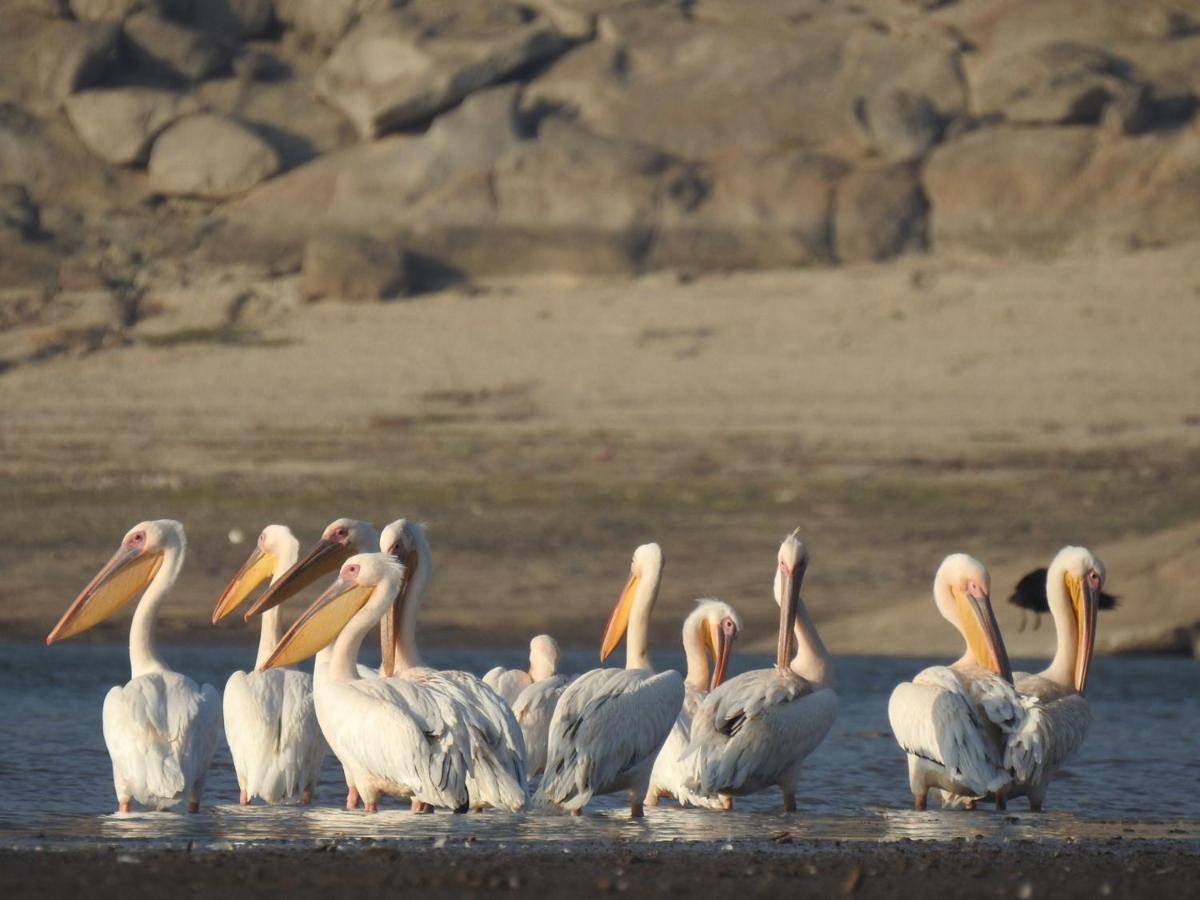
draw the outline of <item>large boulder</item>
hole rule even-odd
[[[310,300],[323,297],[346,301],[369,301],[386,299],[407,292],[411,285],[405,255],[397,245],[362,234],[332,232],[320,234],[309,239],[304,248],[302,268],[302,291]]]
[[[839,181],[834,216],[834,248],[837,259],[841,262],[881,261],[907,252],[922,252],[927,246],[927,217],[928,205],[916,169],[909,165],[870,165],[855,168]]]
[[[280,159],[274,148],[253,131],[234,120],[210,114],[202,114],[181,119],[164,131],[154,143],[149,160],[149,184],[156,193],[214,199],[223,199],[244,192],[280,170]]]
[[[1105,107],[1118,98],[1139,92],[1142,87],[1131,80],[1127,62],[1099,48],[1071,42],[1056,42],[994,54],[986,59],[971,76],[973,107],[978,116],[1002,116],[1010,121],[1033,124],[1096,123]]]
[[[697,160],[731,147],[767,149],[795,146],[841,154],[867,152],[858,112],[863,99],[887,87],[927,98],[940,118],[958,115],[966,109],[966,96],[953,41],[936,34],[879,34],[852,18],[749,19],[711,24],[656,6],[609,12],[598,17],[597,39],[567,54],[531,83],[526,95],[531,106],[570,111],[597,134],[648,143],[680,156]]]
[[[361,21],[341,42],[317,74],[317,94],[346,114],[363,137],[371,138],[402,127],[419,124],[473,92],[504,79],[519,70],[551,58],[567,47],[567,41],[547,19],[512,5],[481,0],[451,6],[418,0],[403,9],[373,15]]]
[[[57,109],[68,96],[94,84],[104,76],[117,48],[119,29],[113,25],[76,22],[16,11],[5,11],[3,25],[0,30],[0,101],[13,101],[40,112],[50,112]]]
[[[836,184],[846,167],[841,161],[800,148],[768,149],[752,148],[731,148],[712,157],[704,168],[704,192],[685,203],[664,204],[649,261],[650,267],[673,266],[704,270],[801,265],[833,262],[834,258],[831,227]]]
[[[1068,250],[1092,250],[1137,247],[1200,237],[1200,128],[1195,126],[1172,133],[1113,138],[1093,129],[1064,126],[1035,128],[1003,127],[981,129],[937,149],[926,164],[924,180],[931,207],[931,242],[938,250],[966,250],[1002,254],[1018,252],[1045,256]]]
[[[860,108],[860,116],[872,146],[878,155],[891,162],[905,162],[923,157],[940,139],[943,127],[942,119],[931,99],[922,95],[890,87],[876,92],[864,100]]]
[[[129,87],[85,91],[71,96],[66,103],[67,116],[78,135],[91,152],[108,162],[119,165],[137,165],[145,162],[152,142],[163,129],[182,116],[197,112],[198,105],[194,98],[169,91],[150,88]]]
[[[125,39],[138,59],[150,69],[192,81],[197,81],[223,70],[228,66],[229,58],[223,47],[206,34],[148,12],[139,12],[126,19],[123,25]]]

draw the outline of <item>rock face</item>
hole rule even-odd
[[[122,244],[151,259],[172,253],[296,267],[311,240],[315,271],[332,271],[332,254],[399,265],[408,280],[427,270],[467,276],[548,270],[634,273],[667,266],[686,271],[871,262],[921,252],[1051,253],[1190,240],[1197,235],[1200,158],[1200,10],[1189,0],[946,0],[324,0],[0,0],[0,179],[26,188],[45,240],[26,241],[7,226],[5,242],[27,256],[27,271],[47,271],[69,247]],[[320,292],[379,297],[391,275],[355,287],[346,271]],[[225,201],[219,210],[144,203],[150,193]],[[348,236],[370,235],[387,253]]]
[[[223,199],[246,191],[279,170],[280,159],[273,147],[248,128],[230,119],[208,114],[186,117],[170,127],[154,142],[149,161],[150,186],[156,193],[214,199]]]
[[[317,94],[344,113],[366,139],[422,122],[477,90],[504,79],[520,69],[552,57],[566,47],[566,41],[548,20],[536,16],[527,22],[525,12],[514,6],[482,0],[446,7],[432,0],[413,3],[401,10],[373,15],[361,21],[341,42],[317,75]]]
[[[69,97],[66,104],[67,115],[76,132],[89,150],[104,160],[117,165],[133,165],[145,163],[153,139],[165,128],[180,117],[197,111],[197,104],[194,99],[173,92],[147,88],[130,87],[87,91]]]
[[[23,238],[31,238],[39,232],[40,224],[40,217],[38,208],[23,185],[0,185],[0,232],[11,232]]]
[[[360,301],[381,300],[407,292],[411,286],[404,253],[395,246],[361,234],[329,233],[312,238],[305,244],[302,268],[302,292],[311,299],[326,297],[339,300]]]

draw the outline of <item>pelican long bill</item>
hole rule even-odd
[[[246,621],[278,605],[301,591],[323,576],[337,571],[343,562],[355,552],[353,548],[334,540],[323,538],[312,547],[308,554],[299,560],[248,609],[244,617]]]
[[[333,641],[353,616],[364,606],[374,589],[374,585],[362,585],[339,577],[296,621],[285,634],[260,670],[296,664],[314,655]]]
[[[156,575],[162,562],[162,554],[123,544],[78,596],[46,638],[47,645],[73,636],[88,630],[117,612],[145,589]]]
[[[271,553],[256,546],[244,564],[233,577],[220,596],[215,606],[211,623],[217,624],[240,606],[249,595],[263,583],[271,578],[277,563],[276,557]]]
[[[626,633],[633,602],[640,579],[638,574],[632,573],[615,606],[606,627],[602,640],[600,655],[600,661],[604,662],[618,645]]]

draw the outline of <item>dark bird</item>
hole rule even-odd
[[[1043,567],[1030,571],[1019,580],[1007,601],[1022,609],[1022,617],[1019,630],[1023,632],[1026,622],[1026,613],[1031,611],[1034,615],[1033,630],[1037,630],[1040,624],[1041,614],[1049,611],[1046,589],[1047,568]],[[1118,597],[1101,590],[1098,599],[1098,607],[1102,610],[1111,610],[1118,605]]]

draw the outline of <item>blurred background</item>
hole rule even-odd
[[[437,569],[420,627],[434,646],[520,646],[540,630],[575,648],[595,646],[638,543],[660,541],[667,561],[654,638],[672,646],[693,599],[716,594],[742,611],[747,645],[770,649],[777,615],[769,592],[778,542],[797,525],[813,556],[803,593],[832,652],[935,654],[957,651],[959,637],[933,614],[928,585],[944,554],[967,550],[992,567],[994,599],[1013,655],[1050,654],[1053,629],[1019,630],[1021,612],[1003,602],[1019,576],[1073,541],[1101,554],[1122,605],[1099,622],[1099,650],[1194,653],[1200,608],[1200,8],[1187,0],[625,0],[0,0],[0,586],[4,634],[40,639],[137,520],[176,517],[189,529],[189,558],[161,627],[174,641],[254,641],[246,627],[209,627],[212,604],[266,523],[288,523],[307,546],[334,517],[427,522]],[[100,640],[124,640],[127,616],[96,630]]]

